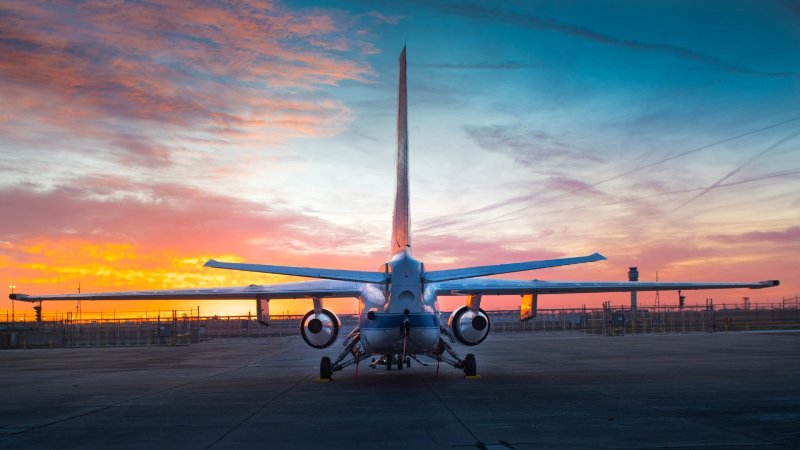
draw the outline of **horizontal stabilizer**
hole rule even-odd
[[[206,267],[253,272],[287,275],[302,277],[358,282],[383,283],[387,281],[387,274],[380,272],[359,271],[317,268],[311,268],[284,266],[238,263],[231,263],[219,262],[212,259],[205,263]]]
[[[436,282],[508,273],[539,269],[605,260],[606,258],[597,253],[588,256],[535,261],[474,267],[426,272],[424,276],[426,282]]]

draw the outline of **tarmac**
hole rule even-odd
[[[338,343],[325,351],[308,348],[300,338],[225,339],[178,347],[143,347],[19,350],[0,351],[0,448],[313,448],[800,448],[800,333],[725,333],[678,335],[592,336],[575,333],[496,333],[471,351],[476,354],[480,379],[464,379],[463,373],[445,365],[424,367],[416,363],[404,370],[371,369],[363,362],[356,377],[352,367],[336,373],[332,382],[317,381],[320,356],[336,356],[342,347]]]

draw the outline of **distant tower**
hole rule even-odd
[[[639,273],[637,267],[629,267],[628,278],[630,282],[638,282]],[[637,291],[631,291],[631,300],[630,307],[632,311],[637,310]]]

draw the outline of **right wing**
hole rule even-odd
[[[43,301],[105,300],[211,300],[272,299],[278,299],[350,297],[359,297],[364,284],[345,281],[320,280],[304,282],[275,284],[271,285],[252,285],[241,287],[211,288],[171,290],[157,290],[69,294],[41,295],[9,294],[10,299],[30,302]]]
[[[557,294],[645,291],[695,290],[744,288],[757,289],[772,287],[779,284],[778,280],[744,283],[675,282],[597,282],[547,281],[535,280],[531,281],[475,278],[435,283],[434,288],[437,295],[450,296],[472,295]]]

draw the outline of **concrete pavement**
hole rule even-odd
[[[174,448],[303,448],[324,446],[330,448],[446,448],[663,448],[667,447],[768,448],[800,448],[800,333],[748,333],[603,337],[578,334],[509,333],[492,335],[480,346],[470,349],[477,355],[479,380],[465,380],[460,372],[444,364],[436,378],[434,366],[388,371],[361,364],[357,379],[352,368],[336,374],[333,383],[317,382],[319,357],[339,353],[341,345],[320,351],[306,347],[300,338],[232,339],[179,347],[95,348],[40,350],[9,350],[0,352],[0,448],[135,448],[155,445]]]

